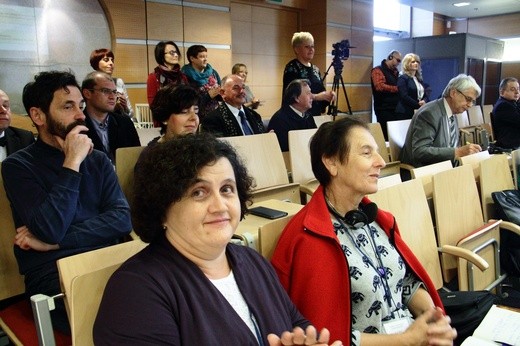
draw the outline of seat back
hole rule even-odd
[[[254,202],[269,199],[287,199],[298,204],[300,200],[298,183],[290,184],[283,156],[275,132],[245,136],[227,137],[219,139],[229,142],[235,148],[247,167],[249,173],[254,179],[256,184],[253,190],[253,196]]]
[[[519,186],[520,186],[518,172],[519,174],[520,166],[520,149],[517,149],[512,151],[511,156],[511,162],[513,174],[514,181],[514,185],[517,190]]]
[[[13,246],[14,237],[16,233],[9,200],[8,199],[4,187],[3,178],[0,173],[0,277],[2,278],[0,281],[0,301],[21,294],[25,292],[25,288],[23,276],[19,272],[18,264],[14,255]]]
[[[31,116],[25,115],[11,114],[11,121],[10,126],[12,126],[18,128],[24,129],[33,133],[34,137],[38,135],[38,132],[35,126],[30,117]]]
[[[456,113],[457,123],[459,128],[465,128],[470,126],[470,123],[468,113],[469,112],[465,111],[464,112],[457,114]]]
[[[133,198],[133,193],[134,171],[135,165],[142,151],[146,147],[142,146],[140,147],[128,147],[120,148],[116,149],[116,160],[115,169],[118,180],[123,192],[125,195],[129,203],[131,203]]]
[[[310,154],[310,140],[317,130],[318,129],[308,129],[304,130],[297,130],[289,131],[288,135],[290,162],[293,182],[303,184],[311,180],[315,179],[312,169]]]
[[[398,161],[399,159],[400,152],[405,143],[406,137],[411,121],[411,119],[404,120],[392,121],[387,122],[387,130],[389,143],[390,155],[392,161]]]
[[[480,194],[484,220],[488,220],[492,218],[496,218],[494,207],[494,202],[492,198],[492,193],[498,191],[510,189],[514,189],[514,185],[509,164],[507,154],[496,154],[498,155],[493,155],[489,158],[480,162]]]
[[[388,151],[382,129],[381,124],[377,122],[373,123],[368,123],[367,125],[378,146],[378,152],[383,158],[386,163],[390,162],[389,152]]]
[[[443,171],[453,168],[452,162],[449,160],[448,160],[420,167],[414,168],[411,170],[412,178],[414,179],[418,179],[421,181],[427,198],[431,198],[433,194],[432,181],[432,176],[437,173]]]
[[[266,259],[270,260],[273,254],[279,238],[288,222],[291,220],[292,216],[288,216],[281,218],[277,219],[263,225],[258,229],[259,251]]]
[[[93,345],[92,334],[93,326],[106,284],[113,272],[126,260],[148,245],[140,240],[134,240],[127,242],[60,259],[57,262],[62,290],[65,294],[65,300],[70,322],[73,345]]]
[[[464,165],[469,165],[473,169],[473,173],[476,180],[478,181],[480,176],[480,171],[479,166],[480,162],[490,157],[490,155],[489,151],[485,150],[480,152],[462,157],[460,158],[460,162]]]
[[[153,122],[153,120],[150,108],[148,104],[146,103],[136,103],[135,106],[135,117],[137,121],[137,125],[136,126],[140,128],[150,128],[154,127]]]
[[[402,237],[429,274],[437,289],[441,288],[443,284],[439,259],[436,243],[434,229],[432,221],[424,192],[420,181],[414,179],[380,190],[369,197],[372,201],[376,203],[380,209],[390,211],[395,218]]]
[[[472,126],[479,126],[483,124],[484,122],[483,114],[482,109],[479,105],[474,105],[467,110],[468,113],[469,123]]]
[[[314,116],[314,118],[316,125],[318,128],[324,123],[328,122],[333,121],[332,116],[330,115],[321,115],[317,116]]]
[[[400,174],[391,174],[393,175],[389,175],[382,177],[381,176],[378,180],[378,190],[384,189],[401,183],[402,182]]]
[[[477,188],[471,165],[463,165],[433,175],[433,198],[436,222],[437,240],[439,246],[448,245],[456,245],[459,240],[463,238],[471,232],[483,225],[483,216]],[[454,257],[446,254],[441,254],[441,260],[444,279],[447,283],[455,276],[457,267],[457,262]]]
[[[482,107],[482,111],[483,115],[484,123],[491,124],[491,114],[493,110],[493,105],[491,104],[487,104],[489,105],[483,105]]]

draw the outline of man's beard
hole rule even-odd
[[[48,114],[47,115],[47,120],[48,130],[51,135],[54,135],[59,137],[64,140],[68,133],[74,128],[79,125],[81,125],[86,126],[86,122],[83,120],[77,120],[66,126],[54,120],[53,117]]]

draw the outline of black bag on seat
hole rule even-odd
[[[500,235],[500,257],[501,267],[509,274],[520,278],[520,236],[511,232],[505,230],[501,230]],[[505,221],[508,221],[520,226],[520,191],[516,190],[505,190],[503,191],[493,192],[492,197],[494,201],[497,217]]]
[[[472,335],[474,331],[479,325],[493,304],[497,303],[498,299],[492,292],[484,291],[455,291],[453,292],[439,291],[439,294],[444,306],[446,313],[451,319],[451,326],[456,329],[458,335],[455,341],[455,345],[459,345],[468,337]]]

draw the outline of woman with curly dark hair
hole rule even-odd
[[[181,135],[196,133],[199,125],[199,119],[198,115],[199,109],[198,103],[199,99],[199,94],[193,87],[186,85],[170,85],[163,88],[158,91],[153,102],[150,107],[154,121],[160,124],[161,128],[160,132],[161,136],[155,138],[147,145],[152,145],[156,143],[160,143]]]
[[[134,230],[149,246],[127,261],[116,271],[107,284],[94,327],[94,340],[97,345],[119,345],[123,344],[144,345],[281,345],[278,335],[283,334],[283,345],[300,344],[310,345],[328,343],[328,332],[324,330],[317,338],[316,331],[294,306],[285,293],[269,263],[256,251],[229,242],[250,201],[252,180],[233,148],[228,143],[218,140],[210,134],[185,135],[150,147],[135,173],[135,196],[132,212]],[[307,328],[305,332],[299,328],[290,333],[283,333],[296,327]]]

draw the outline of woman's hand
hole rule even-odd
[[[281,338],[274,334],[269,334],[268,336],[269,346],[281,346],[304,345],[327,346],[329,341],[330,335],[329,331],[324,327],[321,331],[319,337],[317,335],[317,331],[313,326],[309,325],[305,331],[299,327],[294,328],[292,333],[288,331],[282,332]],[[342,341],[336,341],[330,346],[342,346]]]
[[[30,231],[27,226],[22,226],[16,229],[17,234],[15,236],[14,243],[22,249],[25,250],[32,250],[44,252],[57,249],[60,247],[56,244],[48,244],[41,241],[33,235]]]
[[[437,307],[438,308],[433,308],[426,311],[416,319],[404,333],[405,340],[409,340],[411,345],[453,345],[453,340],[456,338],[457,334],[455,329],[451,327],[450,323],[451,321],[449,317],[444,315],[441,309]]]

